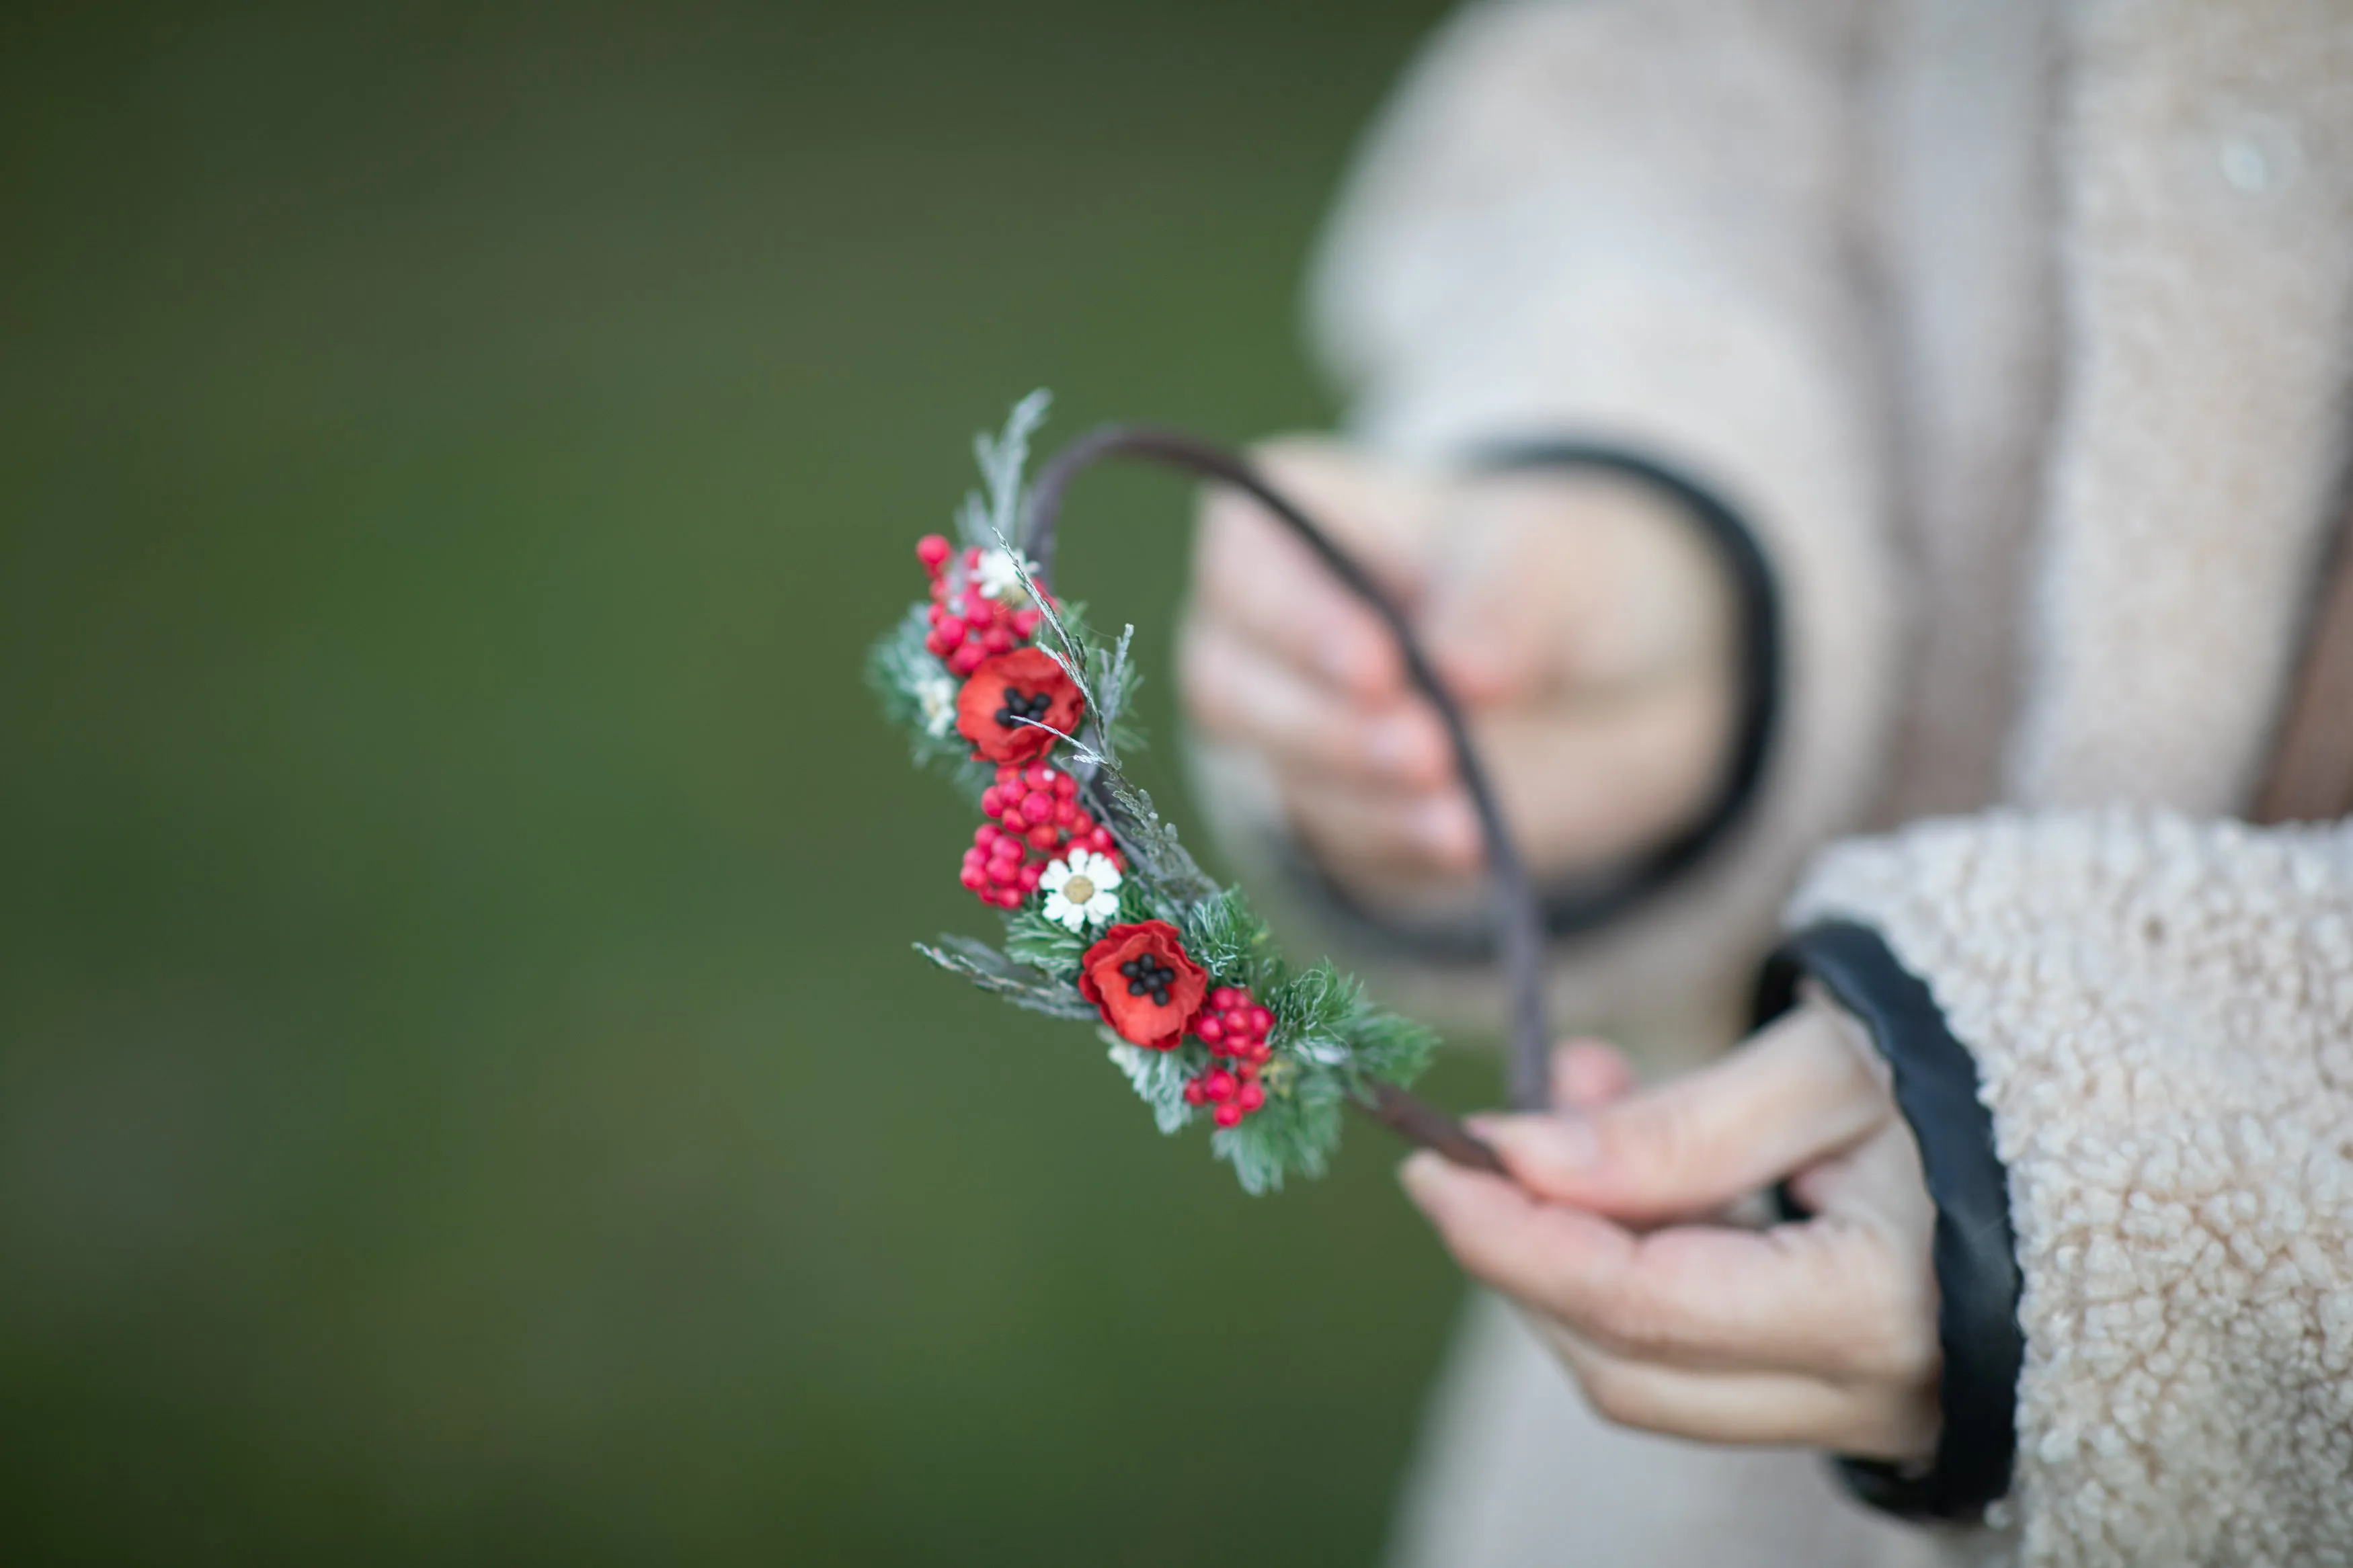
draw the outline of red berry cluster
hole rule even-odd
[[[1036,889],[1046,863],[1074,847],[1107,856],[1124,870],[1124,862],[1111,834],[1077,802],[1077,782],[1073,776],[1043,763],[1023,766],[1006,764],[998,767],[996,783],[982,793],[981,808],[991,820],[976,828],[973,847],[965,853],[960,880],[986,903],[1013,910]]]
[[[1247,988],[1221,986],[1212,991],[1192,1031],[1208,1047],[1213,1059],[1208,1068],[1186,1084],[1184,1097],[1189,1105],[1214,1105],[1213,1119],[1219,1127],[1232,1128],[1264,1104],[1265,1092],[1259,1077],[1272,1053],[1267,1038],[1274,1021],[1271,1011],[1257,1002]]]
[[[944,536],[933,533],[919,540],[916,552],[932,580],[927,649],[958,677],[968,677],[989,656],[1007,652],[1031,637],[1041,616],[1034,606],[1010,610],[980,592],[973,579],[985,552],[976,547],[965,550],[962,573],[953,574],[946,569],[955,552]]]

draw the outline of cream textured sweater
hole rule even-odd
[[[1405,1524],[1405,1559],[1461,1568],[1580,1560],[1900,1563],[1948,1552],[2052,1563],[2353,1562],[2353,848],[2340,834],[2236,826],[2265,752],[2353,447],[2353,0],[1493,0],[1466,8],[1430,47],[1371,139],[1333,226],[1312,297],[1319,335],[1367,441],[1437,460],[1500,436],[1562,434],[1631,446],[1678,465],[1743,512],[1775,563],[1789,623],[1785,721],[1748,826],[1712,861],[1625,920],[1557,954],[1556,1016],[1580,1026],[1658,1030],[1654,997],[1736,998],[1780,920],[1837,911],[1875,925],[1932,988],[1986,1076],[2027,1277],[2019,1474],[2006,1531],[1941,1537],[1841,1513],[1805,1458],[1671,1450],[1601,1430],[1506,1327],[1473,1330]],[[1215,824],[1246,851],[1282,834],[1249,756],[1203,753]],[[1486,1005],[1488,977],[1335,942],[1425,1007]],[[1259,890],[1302,927],[1319,911],[1274,882]]]
[[[2155,810],[2119,809],[1930,821],[1887,839],[1841,845],[1824,858],[1793,913],[1852,917],[1878,927],[1906,966],[1927,978],[1951,1027],[1974,1051],[2010,1183],[2028,1353],[2020,1388],[2017,1479],[2028,1560],[2038,1563],[2303,1563],[2353,1558],[2353,828],[2256,831]]]

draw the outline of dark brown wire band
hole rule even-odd
[[[1113,456],[1147,459],[1239,488],[1274,513],[1381,620],[1399,649],[1409,679],[1432,705],[1446,731],[1459,773],[1481,825],[1498,907],[1502,954],[1513,1001],[1510,1098],[1523,1110],[1540,1110],[1548,1102],[1548,1030],[1546,1016],[1543,916],[1525,862],[1512,838],[1460,710],[1419,644],[1403,613],[1366,570],[1288,499],[1271,488],[1240,455],[1187,434],[1148,426],[1104,426],[1062,447],[1039,472],[1028,500],[1019,547],[1042,580],[1051,583],[1058,518],[1068,485],[1085,468]],[[1503,1167],[1491,1150],[1461,1128],[1454,1119],[1400,1090],[1385,1088],[1364,1109],[1409,1138],[1461,1163],[1500,1173]]]

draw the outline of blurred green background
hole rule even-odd
[[[1084,1030],[1033,1022],[925,971],[905,943],[938,929],[987,929],[954,875],[967,821],[874,718],[855,674],[862,645],[921,588],[910,549],[968,483],[967,437],[1034,384],[1061,395],[1049,445],[1104,416],[1168,419],[1235,438],[1330,418],[1295,330],[1299,272],[1350,146],[1439,5],[1273,0],[1012,4],[7,7],[0,31],[0,1553],[11,1562],[1352,1563],[1373,1557],[1460,1283],[1390,1185],[1394,1148],[1360,1128],[1329,1182],[1251,1202],[1196,1139],[1161,1141]],[[1063,575],[1166,670],[1188,498],[1166,479],[1103,476],[1081,489]],[[1492,1070],[1467,1058],[1441,1069],[1442,1097],[1484,1099]],[[1171,717],[1165,678],[1148,690],[1166,789]]]

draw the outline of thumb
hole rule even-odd
[[[1715,1066],[1581,1114],[1500,1116],[1479,1125],[1519,1184],[1544,1197],[1636,1224],[1651,1224],[1712,1212],[1862,1138],[1892,1114],[1892,1103],[1868,1045],[1852,1035],[1857,1026],[1829,1007],[1808,1007],[1792,1013]]]

